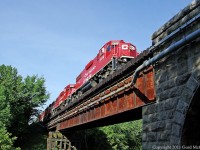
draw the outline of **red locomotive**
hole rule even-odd
[[[80,74],[76,79],[76,84],[70,84],[65,87],[56,100],[56,101],[51,104],[48,109],[48,112],[51,115],[55,113],[60,109],[62,109],[61,105],[64,106],[68,104],[71,100],[75,99],[85,92],[86,91],[98,84],[98,83],[109,75],[117,69],[123,63],[125,63],[131,59],[135,57],[137,57],[138,53],[137,54],[136,48],[133,44],[124,42],[123,40],[113,40],[108,42],[99,50],[99,51],[96,57],[88,63]],[[42,113],[40,119],[41,122],[45,116],[50,115],[46,113]],[[51,112],[49,112],[50,109]]]
[[[69,84],[69,86],[68,84],[60,94],[56,100],[54,104],[52,109],[54,110],[52,111],[56,111],[56,110],[61,103],[62,103],[74,93],[76,89],[74,84]]]
[[[99,52],[96,57],[87,64],[84,69],[76,79],[76,87],[77,89],[82,88],[81,91],[85,91],[87,89],[88,85],[89,84],[97,84],[99,81],[100,80],[107,77],[113,70],[115,70],[119,62],[119,61],[124,62],[128,61],[128,60],[137,56],[136,47],[130,43],[126,43],[122,40],[114,40],[106,43],[99,51]],[[88,81],[91,79],[91,81],[89,82]]]

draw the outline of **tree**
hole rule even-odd
[[[136,120],[138,121],[134,121],[123,123],[113,125],[102,127],[90,129],[78,131],[72,133],[68,133],[67,136],[71,141],[78,138],[78,141],[81,141],[80,146],[81,144],[81,148],[89,150],[102,150],[100,149],[107,150],[141,150],[142,148],[142,120]],[[78,149],[78,144],[76,145]]]
[[[17,69],[10,66],[1,65],[0,68],[0,86],[1,84],[0,91],[1,89],[0,96],[0,108],[3,107],[5,108],[4,111],[1,111],[0,117],[4,118],[4,124],[7,129],[12,135],[17,137],[15,144],[20,146],[23,142],[26,137],[28,133],[28,129],[29,123],[32,119],[33,117],[38,115],[39,111],[37,108],[42,106],[47,100],[49,98],[49,94],[48,94],[44,85],[45,81],[44,78],[39,78],[39,77],[35,75],[31,76],[27,76],[27,77],[23,79],[22,76],[18,75]]]
[[[14,149],[13,144],[14,140],[16,139],[15,137],[11,138],[11,134],[8,132],[7,131],[5,124],[6,125],[7,125],[9,121],[10,115],[11,117],[10,112],[10,108],[8,104],[6,103],[6,99],[4,95],[3,96],[4,90],[4,89],[0,84],[0,149],[7,150],[9,150]]]
[[[1,126],[6,125],[10,124],[9,123],[10,117],[11,117],[10,110],[10,106],[6,100],[6,97],[4,95],[4,89],[2,85],[0,85],[0,120]]]
[[[104,127],[100,128],[100,130],[101,130],[107,135],[107,139],[110,144],[111,145],[113,150],[140,150],[142,146],[141,144],[142,140],[141,136],[142,128],[142,121],[140,120],[136,121],[135,121],[118,124]]]
[[[16,137],[11,137],[11,133],[9,133],[6,129],[6,128],[2,122],[0,120],[0,149],[3,150],[20,150],[20,148],[15,148],[14,149],[13,144],[16,139]]]

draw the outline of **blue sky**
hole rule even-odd
[[[100,48],[108,41],[122,39],[135,45],[140,52],[151,45],[151,35],[162,25],[187,5],[193,1],[189,0],[116,0],[43,0],[0,0],[0,64],[11,65],[17,68],[19,74],[23,76],[36,74],[40,77],[44,77],[46,80],[46,86],[51,96],[47,103],[48,104],[55,100],[64,87],[70,83],[75,83],[75,79],[84,67],[97,53]]]

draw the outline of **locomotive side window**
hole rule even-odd
[[[105,50],[106,49],[102,48],[99,53],[100,56],[102,56],[105,51]]]
[[[111,49],[110,45],[108,45],[106,50],[109,52]]]
[[[105,52],[105,48],[102,48],[102,53],[104,53]]]

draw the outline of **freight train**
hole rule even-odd
[[[48,119],[54,115],[60,110],[76,99],[96,85],[108,76],[112,74],[115,70],[119,69],[121,66],[129,61],[133,58],[137,57],[138,53],[135,46],[133,44],[124,42],[123,40],[112,40],[108,42],[107,42],[99,51],[95,58],[90,61],[89,62],[78,76],[77,76],[75,84],[71,84],[67,85],[64,89],[59,95],[55,101],[51,104],[41,113],[39,117],[39,121],[48,121]]]

